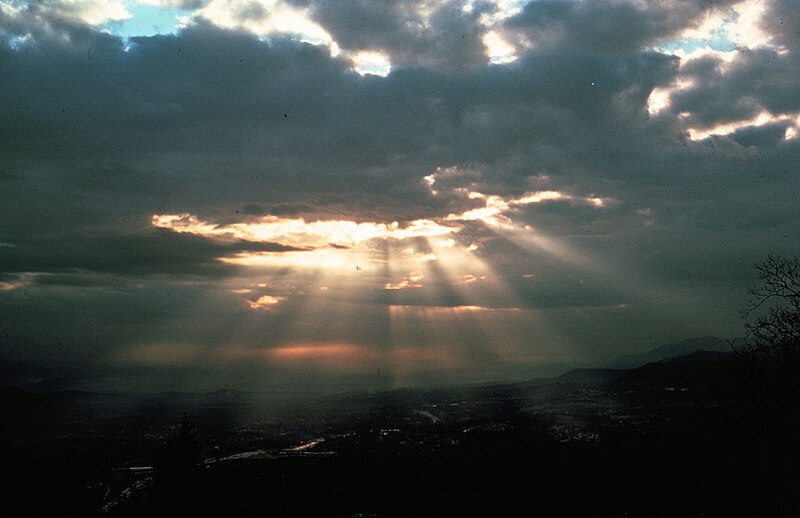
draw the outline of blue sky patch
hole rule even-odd
[[[132,16],[130,19],[108,22],[103,26],[110,32],[124,38],[139,36],[152,36],[158,34],[173,34],[177,32],[178,18],[191,14],[191,10],[178,7],[149,5],[126,1],[125,6]]]

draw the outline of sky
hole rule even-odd
[[[77,388],[156,390],[342,390],[527,379],[559,366],[601,364],[615,357],[696,336],[741,336],[745,288],[756,281],[752,265],[770,253],[796,255],[800,236],[800,5],[797,0],[533,0],[45,0],[28,2],[0,2],[0,375],[22,385],[56,377]]]

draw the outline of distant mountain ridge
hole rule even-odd
[[[635,369],[647,364],[693,353],[697,351],[731,352],[731,346],[727,341],[717,337],[709,336],[705,337],[691,338],[680,342],[667,344],[645,352],[620,356],[605,366],[606,368],[613,369]]]

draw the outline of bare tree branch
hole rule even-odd
[[[765,261],[753,265],[757,272],[760,284],[749,288],[747,292],[750,298],[746,306],[739,311],[744,318],[750,318],[759,310],[766,307],[767,303],[777,303],[767,309],[766,313],[745,324],[746,333],[743,346],[739,348],[739,353],[756,354],[795,360],[800,356],[800,257],[786,259],[779,255],[769,255]]]

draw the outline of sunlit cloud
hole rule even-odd
[[[254,301],[248,301],[249,309],[258,310],[267,310],[285,300],[285,297],[278,297],[270,295],[263,295]]]
[[[424,277],[417,273],[410,273],[409,275],[402,278],[399,282],[395,283],[390,282],[385,284],[384,287],[385,290],[400,290],[410,288],[419,288],[423,287],[422,281]]]
[[[487,10],[480,15],[479,22],[486,27],[492,27],[513,16],[519,14],[526,3],[526,0],[489,0],[486,4],[492,4],[494,9]],[[463,9],[467,12],[471,12],[474,8],[474,2],[470,1],[464,5]]]
[[[376,50],[363,50],[343,52],[339,45],[324,27],[312,19],[307,8],[300,8],[281,0],[213,0],[195,13],[221,27],[232,29],[243,29],[260,36],[291,35],[302,41],[317,45],[328,45],[332,57],[343,56],[353,62],[353,70],[362,75],[387,76],[391,70],[391,63],[386,53]]]
[[[719,37],[726,25],[730,24],[735,15],[735,11],[731,8],[711,8],[703,12],[693,23],[678,34],[676,40],[680,41],[707,40]]]
[[[430,314],[467,314],[473,312],[493,312],[497,313],[508,312],[519,312],[524,310],[516,307],[499,307],[475,305],[462,305],[444,306],[428,305],[424,306],[414,305],[390,305],[389,310],[395,312],[416,312]]]
[[[764,28],[764,18],[768,10],[770,2],[766,1],[760,1],[746,0],[736,4],[733,8],[734,14],[731,18],[730,22],[726,24],[725,28],[728,38],[737,46],[751,48],[762,46],[770,45],[772,39],[770,34]]]
[[[493,0],[485,4],[491,4],[493,8],[487,9],[481,13],[478,19],[479,24],[486,29],[481,38],[485,48],[485,55],[489,58],[489,62],[493,64],[507,64],[518,60],[517,52],[519,47],[529,46],[527,41],[522,41],[522,35],[514,34],[504,31],[502,25],[507,19],[520,13],[526,1],[521,0]],[[468,2],[461,8],[466,12],[472,12],[475,6],[473,2]],[[513,37],[513,41],[508,40]]]
[[[477,276],[472,274],[466,274],[462,276],[463,282],[463,283],[468,284],[469,284],[481,281],[486,280],[487,276],[485,275],[481,275]]]
[[[36,3],[36,7],[39,12],[70,20],[80,21],[89,25],[98,26],[110,21],[128,20],[132,16],[122,0],[50,0]],[[5,2],[0,5],[0,12],[12,18],[22,14],[29,6],[24,2],[19,2],[17,6]]]
[[[0,291],[11,291],[23,287],[26,283],[19,281],[0,281]]]
[[[327,249],[319,249],[310,251],[285,253],[281,252],[247,252],[219,258],[221,262],[233,265],[259,267],[294,268],[298,267],[312,269],[341,269],[339,270],[367,267],[362,266],[377,260],[362,251]]]
[[[741,57],[741,50],[737,49],[727,50],[718,50],[705,46],[686,51],[680,48],[671,53],[681,58],[679,72],[683,73],[694,61],[702,59],[709,59],[715,61],[715,68],[722,74],[726,73]],[[674,85],[680,89],[684,89],[696,86],[693,78],[688,78],[680,75],[675,81]]]
[[[489,59],[490,63],[497,64],[505,64],[513,62],[517,59],[516,48],[505,40],[498,32],[492,30],[483,35],[482,40],[486,48],[486,54]]]
[[[340,359],[344,357],[350,357],[365,353],[365,348],[350,344],[298,344],[278,347],[266,350],[268,355],[280,360],[303,360],[333,358]]]
[[[437,195],[438,191],[433,188],[434,185],[436,180],[435,174],[431,174],[426,176],[425,177],[424,175],[423,180],[433,195]]]
[[[197,14],[219,26],[231,29],[244,29],[260,36],[267,36],[275,34],[288,34],[297,36],[301,40],[317,44],[326,44],[332,46],[332,54],[336,54],[333,40],[328,32],[318,24],[312,21],[308,15],[307,10],[298,8],[279,0],[213,0],[197,12]]]
[[[217,259],[223,263],[249,267],[303,269],[310,271],[338,272],[338,276],[348,272],[361,282],[378,282],[383,290],[396,291],[423,287],[423,280],[434,272],[426,272],[432,263],[447,275],[447,282],[453,286],[470,284],[487,279],[492,273],[472,252],[478,251],[481,244],[458,237],[471,222],[480,222],[514,241],[522,240],[564,258],[576,256],[576,252],[569,252],[551,239],[540,235],[529,225],[519,225],[514,222],[519,209],[534,204],[562,201],[602,208],[613,202],[610,198],[595,195],[579,196],[553,190],[531,191],[516,197],[488,195],[475,191],[461,193],[465,199],[482,206],[436,218],[414,220],[406,224],[325,220],[307,221],[301,218],[284,218],[270,215],[246,222],[220,224],[204,221],[191,214],[157,214],[152,217],[153,226],[183,233],[190,233],[212,239],[226,241],[268,242],[295,247],[290,251],[260,251],[235,253]],[[391,275],[380,280],[374,276],[388,266]],[[379,242],[392,242],[392,254],[386,247],[378,246]],[[430,184],[436,183],[436,175],[432,175]]]
[[[704,11],[701,17],[692,24],[677,34],[668,42],[658,47],[661,51],[672,51],[676,53],[689,53],[699,49],[703,49],[732,52],[740,48],[752,48],[768,46],[772,46],[772,39],[768,31],[764,29],[764,18],[769,8],[769,1],[762,1],[744,0],[731,6],[712,7]]]
[[[444,219],[454,221],[474,221],[479,220],[492,226],[496,226],[512,221],[508,214],[518,207],[551,201],[564,200],[581,201],[600,208],[612,200],[595,196],[583,197],[575,196],[557,191],[540,191],[527,193],[520,197],[512,198],[506,198],[495,195],[486,195],[481,192],[468,192],[468,198],[484,200],[484,206],[458,213],[451,213]]]
[[[686,74],[697,60],[709,60],[714,63],[715,70],[723,79],[742,57],[742,46],[729,50],[717,50],[706,46],[688,50],[678,49],[671,52],[681,58],[678,77],[668,86],[653,88],[647,102],[648,113],[654,116],[668,111],[672,104],[673,96],[700,87],[695,79]],[[754,116],[737,120],[723,122],[708,126],[697,125],[690,112],[678,113],[678,119],[683,122],[685,130],[691,140],[700,141],[714,135],[721,136],[730,135],[741,129],[750,127],[755,128],[773,123],[786,123],[785,140],[796,138],[799,113],[772,113],[762,106],[760,111]],[[759,40],[760,44],[765,42]]]
[[[56,11],[66,16],[73,16],[91,25],[100,25],[110,20],[122,20],[130,18],[131,14],[126,8],[123,2],[119,0],[61,0],[54,3]]]
[[[259,241],[275,241],[294,246],[326,246],[330,244],[345,245],[356,245],[372,239],[382,238],[389,239],[402,239],[443,236],[457,232],[458,228],[453,226],[446,226],[429,219],[414,220],[403,226],[396,222],[390,224],[369,222],[358,222],[343,220],[329,220],[307,221],[301,218],[290,219],[273,216],[266,216],[254,222],[225,225],[217,225],[199,220],[196,216],[188,214],[154,215],[151,220],[154,227],[165,228],[178,232],[186,232],[207,237],[230,238]]]
[[[376,51],[361,51],[352,56],[355,71],[362,75],[375,75],[383,77],[387,76],[391,71],[391,63],[388,57],[384,53]]]
[[[689,138],[696,141],[703,140],[713,135],[722,136],[729,135],[740,129],[751,127],[759,127],[767,124],[779,122],[785,122],[794,125],[788,127],[785,138],[790,140],[796,133],[796,126],[800,121],[800,114],[784,114],[774,115],[764,109],[755,116],[747,119],[718,124],[707,128],[688,128]]]
[[[8,292],[26,287],[30,285],[32,281],[36,278],[36,274],[26,273],[14,275],[11,279],[0,281],[0,292]],[[13,248],[13,245],[0,243],[0,252],[3,247]]]
[[[647,102],[647,109],[649,114],[653,116],[668,109],[671,105],[671,97],[677,92],[690,88],[694,85],[694,81],[689,78],[679,78],[672,84],[665,87],[657,87],[652,90]]]

